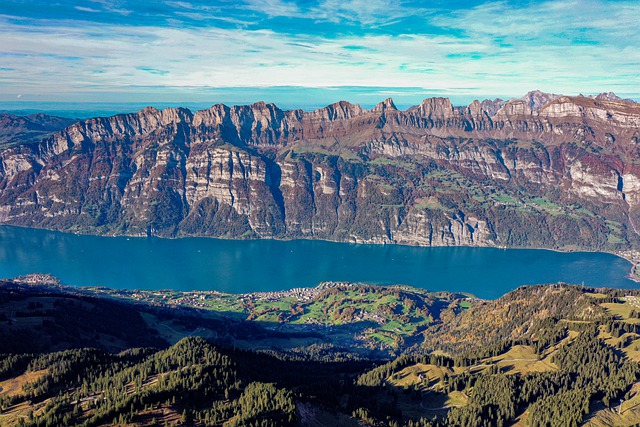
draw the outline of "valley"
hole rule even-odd
[[[305,0],[175,1],[44,1],[0,0],[0,427],[640,427],[640,58],[640,1],[580,0],[368,1]]]
[[[616,289],[559,283],[513,287],[496,299],[483,299],[454,288],[458,282],[444,269],[448,290],[428,291],[420,287],[338,280],[278,291],[275,265],[290,265],[296,239],[391,245],[377,264],[411,265],[399,246],[455,246],[492,248],[546,248],[562,251],[612,252],[630,261],[637,275],[639,240],[638,104],[611,94],[570,97],[533,91],[519,99],[476,102],[455,108],[447,98],[430,98],[402,112],[388,99],[369,110],[343,101],[311,112],[285,111],[266,103],[229,107],[221,104],[199,111],[146,108],[137,113],[66,123],[56,118],[8,118],[0,155],[0,224],[83,234],[146,237],[135,242],[114,240],[102,247],[139,247],[142,260],[156,252],[191,272],[218,258],[226,275],[241,254],[228,240],[292,240],[283,253],[267,249],[279,258],[260,279],[258,292],[230,292],[210,287],[200,290],[178,289],[177,283],[194,284],[182,274],[177,280],[158,270],[170,289],[155,286],[65,286],[50,275],[28,275],[0,282],[0,423],[11,426],[114,425],[255,426],[355,426],[428,427],[461,426],[634,425],[640,421],[640,291],[625,282]],[[93,254],[90,244],[67,235],[29,235],[7,226],[1,231],[16,245],[4,245],[4,255],[29,263],[56,253],[86,256],[95,272],[104,262],[124,268],[129,264]],[[222,237],[211,252],[186,239],[165,242],[155,237],[195,237]],[[257,244],[243,270],[256,269],[265,252]],[[610,271],[584,259],[575,262],[572,268]],[[514,263],[503,273],[524,280],[523,270]],[[477,284],[477,290],[498,292],[499,283]],[[137,263],[128,250],[107,250]],[[300,261],[322,260],[302,249]],[[39,238],[44,251],[42,257],[33,252]],[[542,269],[569,271],[547,262]],[[134,279],[142,270],[122,270]],[[377,259],[372,251],[365,257],[369,265]]]

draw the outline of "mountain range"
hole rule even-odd
[[[156,109],[149,107],[135,113],[71,122],[40,116],[39,138],[23,137],[20,130],[35,126],[33,117],[0,116],[4,126],[0,156],[0,223],[86,233],[115,235],[206,236],[237,238],[309,238],[366,243],[532,247],[618,251],[640,246],[640,105],[607,92],[596,96],[565,96],[534,91],[518,99],[473,101],[469,106],[455,107],[448,98],[432,98],[401,112],[389,98],[370,109],[342,101],[314,111],[284,110],[263,102],[245,106],[216,105],[195,113],[183,108]]]

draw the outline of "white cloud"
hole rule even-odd
[[[471,9],[463,9],[447,15],[442,15],[434,18],[434,23],[446,27],[456,28],[474,37],[481,36],[504,37],[523,42],[530,41],[534,42],[558,40],[571,41],[577,39],[591,39],[596,42],[615,42],[631,44],[637,40],[626,38],[640,35],[637,23],[640,12],[640,4],[636,1],[625,1],[607,2],[592,0],[560,0],[556,1],[530,2],[523,7],[516,6],[507,1],[489,2]]]
[[[123,1],[119,0],[89,0],[89,2],[102,6],[103,11],[111,13],[116,13],[123,16],[131,15],[132,11],[123,7]]]
[[[32,82],[40,82],[45,89],[55,74],[55,82],[78,86],[88,84],[121,85],[125,86],[152,85],[220,87],[277,86],[281,85],[318,87],[351,85],[412,87],[427,82],[419,71],[418,61],[430,62],[433,57],[442,57],[456,41],[452,39],[406,36],[374,36],[341,38],[337,40],[286,36],[267,30],[254,31],[213,29],[187,30],[156,28],[133,28],[95,27],[89,30],[77,29],[62,29],[41,27],[38,32],[14,30],[3,36],[6,53],[13,53],[7,65],[20,70],[30,70]],[[168,75],[149,75],[140,71],[140,67],[168,70]],[[455,47],[461,52],[478,50],[483,47],[466,42]],[[415,65],[414,73],[399,71],[399,65],[408,61]],[[429,87],[441,86],[451,80],[441,73],[441,82],[429,81]],[[344,46],[357,44],[367,48],[360,51],[346,50]],[[112,34],[106,41],[99,36],[104,33]],[[69,60],[69,56],[83,58]],[[91,70],[101,70],[97,74]]]
[[[98,13],[101,11],[96,9],[80,6],[75,6],[75,9],[81,11],[93,13]]]
[[[423,12],[425,9],[406,7],[401,1],[393,0],[354,0],[350,1],[334,0],[322,0],[319,5],[310,11],[309,16],[311,19],[324,20],[336,23],[345,22],[352,22],[361,24],[367,26],[379,26],[394,23],[398,20],[409,16],[413,16]]]
[[[260,12],[271,17],[277,16],[292,17],[300,17],[302,14],[301,10],[295,2],[282,0],[245,0],[246,8],[252,10]]]
[[[435,24],[462,31],[464,35],[336,35],[330,38],[310,34],[288,35],[269,30],[139,27],[100,24],[64,26],[46,20],[25,26],[0,17],[0,53],[5,70],[0,73],[0,83],[5,93],[54,93],[95,90],[119,90],[153,86],[170,88],[251,87],[293,86],[316,87],[364,86],[398,88],[427,88],[445,93],[462,93],[484,95],[519,95],[533,88],[569,94],[588,93],[611,90],[627,93],[638,93],[637,65],[640,61],[639,31],[632,21],[640,12],[634,3],[624,3],[608,17],[600,11],[601,3],[566,1],[533,4],[526,8],[515,9],[505,2],[489,3],[473,9],[433,18]],[[404,11],[392,8],[401,4],[380,0],[371,0],[353,20],[383,23],[380,17],[388,6],[390,16]],[[275,14],[299,13],[291,3],[272,0]],[[348,15],[347,8],[331,0],[325,0],[326,14]],[[588,17],[573,16],[577,6]],[[578,25],[583,19],[587,34]],[[163,70],[159,73],[150,73],[144,69]],[[325,19],[316,14],[310,19]],[[582,40],[574,40],[583,33]]]
[[[307,7],[301,7],[298,3],[284,0],[244,0],[245,8],[261,13],[270,17],[283,17],[305,19],[320,22],[325,22],[362,25],[370,29],[396,23],[401,19],[411,16],[422,15],[426,13],[428,9],[405,5],[404,1],[394,0],[352,0],[348,1],[338,0],[319,0],[316,5],[302,3]]]

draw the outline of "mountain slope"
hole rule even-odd
[[[0,152],[0,223],[91,233],[171,236],[197,235],[242,238],[316,238],[342,241],[425,245],[532,246],[609,250],[638,248],[640,212],[640,105],[607,97],[591,98],[532,93],[521,99],[474,102],[466,107],[454,107],[447,98],[431,98],[403,112],[388,99],[369,111],[343,101],[312,112],[279,110],[273,103],[230,107],[219,105],[194,113],[184,109],[145,109],[137,113],[85,120],[47,137],[38,146],[20,146]]]
[[[494,301],[455,298],[438,308],[432,304],[426,307],[434,318],[423,332],[425,341],[394,360],[373,361],[317,345],[291,350],[279,348],[289,337],[273,335],[269,350],[253,351],[237,348],[238,341],[220,340],[224,332],[234,333],[225,322],[214,323],[202,312],[190,319],[195,330],[184,335],[200,335],[210,327],[218,333],[209,340],[194,336],[174,340],[170,348],[158,340],[157,333],[136,325],[135,316],[149,322],[149,313],[163,310],[166,316],[177,320],[192,309],[116,301],[105,289],[72,289],[11,281],[0,285],[3,313],[9,313],[0,324],[29,320],[35,333],[23,335],[23,346],[33,352],[0,354],[0,424],[10,426],[180,425],[185,426],[347,426],[368,425],[397,427],[517,425],[521,426],[576,425],[586,420],[593,425],[632,425],[640,421],[640,368],[639,290],[588,289],[563,284],[522,287]],[[308,290],[314,295],[310,300],[302,289],[297,291],[301,298],[329,309],[316,313],[319,322],[358,325],[360,318],[345,316],[336,320],[333,309],[339,301],[359,314],[370,310],[368,295],[379,301],[381,293],[405,301],[403,311],[389,305],[394,313],[407,317],[406,325],[421,324],[426,304],[435,301],[434,293],[403,287],[351,286]],[[74,348],[88,342],[80,340],[65,350],[47,337],[68,336],[101,326],[94,319],[106,313],[89,307],[109,307],[118,319],[105,319],[97,345],[122,335],[122,320],[135,324],[110,351],[92,348]],[[275,294],[223,295],[230,307],[241,303],[248,311],[287,306],[292,297]],[[186,306],[204,300],[191,293],[173,295]],[[53,327],[39,329],[33,325],[47,318]],[[268,323],[263,315],[245,324]],[[162,348],[129,348],[153,344],[154,339]],[[78,324],[67,330],[61,319]]]
[[[7,113],[0,113],[0,149],[9,147],[20,144],[37,142],[43,137],[47,135],[61,130],[73,124],[77,120],[42,114],[42,113],[25,116],[19,116]]]

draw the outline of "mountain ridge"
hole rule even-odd
[[[580,96],[572,97],[531,92],[522,99],[473,101],[468,107],[454,107],[448,98],[430,98],[404,111],[398,110],[390,98],[368,110],[344,100],[314,111],[284,110],[265,102],[229,107],[220,103],[195,113],[183,108],[156,109],[150,106],[136,113],[88,119],[74,123],[33,145],[22,145],[0,151],[0,223],[99,234],[157,235],[166,237],[196,235],[239,238],[313,238],[364,243],[398,243],[433,246],[452,245],[538,247],[561,249],[619,250],[640,247],[636,224],[640,223],[640,105],[602,95],[601,99]]]
[[[38,113],[23,116],[13,114],[6,112],[0,112],[0,149],[26,143],[32,143],[36,142],[43,137],[54,132],[62,130],[78,120]]]

